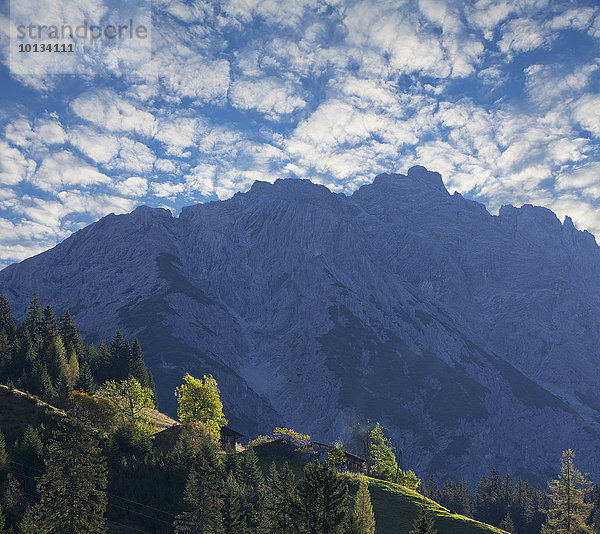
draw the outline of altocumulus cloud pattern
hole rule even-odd
[[[40,21],[33,1],[11,13],[9,1],[1,5],[0,126],[0,267],[53,246],[77,229],[110,212],[123,213],[142,203],[178,211],[186,204],[226,198],[260,180],[290,177],[309,178],[337,192],[349,193],[381,172],[404,171],[417,162],[442,173],[448,187],[487,204],[492,212],[505,203],[546,205],[560,215],[570,214],[578,227],[600,232],[598,210],[600,166],[600,11],[595,2],[566,2],[480,0],[475,2],[411,1],[240,0],[193,2],[158,0],[138,3],[128,12],[119,11],[120,22],[141,19],[148,28],[147,40],[115,39],[82,40],[73,54],[59,58],[55,52],[16,55],[13,19]],[[56,0],[43,11],[44,18],[76,24],[86,21],[107,29],[118,8],[109,0]]]

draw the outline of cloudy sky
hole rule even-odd
[[[569,213],[578,227],[600,234],[600,10],[597,3],[525,0],[456,2],[438,0],[402,1],[285,0],[129,1],[126,9],[114,0],[15,0],[0,0],[0,268],[49,248],[79,228],[108,213],[129,211],[139,204],[168,207],[176,214],[184,205],[225,198],[249,188],[253,181],[290,177],[307,178],[348,194],[381,172],[404,172],[416,162],[441,173],[448,188],[485,203],[493,214],[503,204],[531,203],[551,207],[561,218]],[[90,39],[91,32],[53,37],[39,25],[97,25],[101,32],[128,23],[146,32]],[[19,52],[18,47],[24,44],[72,44],[73,52]],[[24,40],[18,26],[34,25]]]

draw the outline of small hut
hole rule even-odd
[[[344,450],[345,461],[343,466],[343,470],[352,472],[363,473],[366,460],[363,459]],[[328,456],[329,451],[333,449],[333,446],[317,442],[312,442],[307,448],[310,448],[315,454],[315,460],[321,461],[326,461]]]
[[[235,449],[238,441],[243,435],[227,426],[223,426],[220,430],[220,445],[223,450],[231,448]]]

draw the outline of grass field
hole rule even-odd
[[[422,506],[430,510],[435,519],[435,526],[438,534],[507,534],[502,530],[457,514],[453,514],[435,502],[422,496],[417,492],[395,484],[367,477],[376,521],[376,534],[408,534]],[[353,500],[358,488],[360,475],[348,474],[349,495]],[[303,475],[303,467],[301,462],[288,462],[298,481]],[[259,457],[259,464],[266,476],[273,460]],[[278,471],[283,466],[284,460],[275,460]]]

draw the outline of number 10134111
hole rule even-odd
[[[39,52],[74,52],[74,48],[72,43],[67,44],[63,43],[62,44],[42,43],[28,44],[20,43],[18,46],[18,51],[27,53],[32,52],[36,53]]]

